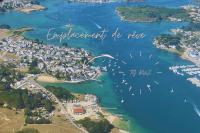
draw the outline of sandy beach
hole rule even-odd
[[[28,27],[23,27],[25,28],[15,29],[11,29],[13,30],[7,29],[0,29],[0,36],[1,34],[0,39],[1,40],[10,36],[14,35],[14,32],[19,32],[23,34],[24,33],[28,31],[34,30],[32,28]]]
[[[18,8],[17,10],[22,12],[25,13],[31,13],[33,11],[40,11],[46,9],[44,6],[38,5],[31,5],[33,6],[22,8]]]
[[[7,37],[11,34],[10,33],[8,29],[0,29],[0,33],[1,37],[0,35],[0,40],[2,40],[2,39]]]
[[[188,60],[194,63],[195,65],[200,66],[200,61],[198,59],[190,57],[188,54],[190,50],[191,49],[186,49],[185,52],[181,55],[181,59],[182,58],[186,60]]]
[[[75,83],[79,83],[87,81],[100,81],[96,79],[81,80],[73,81],[60,80],[50,75],[46,74],[40,74],[42,75],[38,75],[36,79],[38,82],[53,83],[73,83],[71,84]],[[99,74],[95,77],[98,77],[102,74]]]
[[[40,82],[53,83],[64,83],[64,80],[59,80],[56,78],[52,76],[46,74],[42,74],[42,75],[37,76],[36,80]]]
[[[155,46],[160,49],[165,50],[170,52],[175,53],[179,55],[180,55],[181,58],[192,62],[193,63],[198,66],[200,66],[200,61],[198,59],[190,57],[188,54],[190,50],[189,48],[185,48],[184,52],[180,52],[175,49],[169,48],[163,48],[159,47],[156,43]]]
[[[114,125],[114,127],[118,129],[118,133],[128,133],[130,132],[126,131],[124,127],[123,126],[123,125],[127,125],[127,123],[123,120],[124,119],[119,116],[111,113],[101,108],[100,114],[101,112],[107,120],[112,124]]]

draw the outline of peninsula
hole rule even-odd
[[[200,19],[199,14],[200,8],[195,6],[189,5],[191,6],[185,6],[183,7],[188,13],[192,22],[186,26],[176,29],[172,29],[172,34],[163,34],[155,38],[154,43],[154,45],[158,48],[177,53],[178,54],[184,59],[188,60],[194,63],[195,65],[191,67],[190,65],[182,66],[174,66],[170,67],[170,70],[179,75],[185,75],[185,74],[189,76],[188,81],[193,82],[191,83],[195,84],[198,88],[200,83],[199,77],[200,71],[200,61],[199,63],[200,55],[200,46],[199,48],[200,42]]]
[[[92,56],[91,54],[83,49],[72,48],[61,46],[46,45],[38,40],[30,40],[22,36],[24,32],[31,30],[32,28],[12,29],[7,25],[2,25],[3,29],[0,29],[0,33],[3,35],[0,41],[0,105],[0,116],[4,118],[3,124],[8,124],[18,133],[28,131],[46,133],[50,133],[55,130],[60,133],[71,132],[76,133],[81,132],[98,133],[114,133],[127,132],[120,129],[120,127],[115,123],[120,123],[123,121],[119,117],[107,112],[100,107],[98,103],[98,99],[95,95],[87,94],[75,94],[64,88],[51,86],[42,86],[36,81],[41,74],[47,75],[51,75],[51,77],[68,81],[75,82],[93,79],[98,77],[101,69],[90,64],[83,66],[83,63],[88,61]],[[0,132],[11,132],[10,128],[5,127],[0,129]],[[12,114],[12,117],[11,117],[7,114]],[[19,119],[18,122],[13,119]]]
[[[0,43],[0,50],[5,52],[14,54],[15,55],[19,58],[20,58],[20,63],[16,65],[20,69],[28,69],[28,73],[33,74],[48,74],[60,79],[67,81],[76,82],[81,82],[87,80],[95,80],[101,72],[100,68],[98,67],[92,66],[91,63],[87,63],[93,56],[88,52],[83,49],[77,48],[73,48],[61,46],[61,47],[50,45],[45,45],[40,42],[37,41],[39,40],[28,40],[23,37],[24,36],[17,35],[21,32],[14,31],[16,32],[12,32],[12,30],[4,29],[1,30],[1,32],[12,33],[10,34],[6,34],[9,36],[1,40]],[[9,61],[5,59],[7,58],[2,58],[2,60]]]

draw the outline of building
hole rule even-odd
[[[75,105],[73,109],[73,113],[76,115],[81,115],[86,113],[85,109],[80,105]]]

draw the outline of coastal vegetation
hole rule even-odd
[[[99,121],[94,121],[89,118],[84,118],[83,120],[79,120],[77,123],[82,125],[82,126],[86,128],[86,130],[90,133],[108,133],[115,127],[111,124],[110,124],[108,120],[104,119],[103,119]]]
[[[14,66],[10,65],[5,65],[7,66],[3,65],[0,65],[0,91],[4,91],[9,90],[11,89],[11,85],[15,83],[17,81],[23,78],[24,76],[22,73],[18,72],[14,69],[11,68]]]
[[[179,9],[171,8],[160,7],[152,6],[141,6],[137,7],[119,7],[116,9],[119,15],[121,16],[122,20],[134,22],[151,22],[168,21],[190,21],[190,18],[186,10],[185,9],[177,8]]]
[[[45,123],[50,123],[50,121],[42,117],[42,116],[39,111],[38,113],[37,111],[33,112],[32,110],[34,110],[38,108],[43,108],[48,112],[52,112],[54,109],[53,103],[45,96],[40,93],[34,93],[36,94],[30,93],[29,94],[28,90],[16,89],[12,88],[13,84],[23,78],[23,75],[19,72],[17,72],[10,66],[1,65],[0,68],[0,106],[9,108],[20,109],[25,109],[26,120],[24,121],[27,123],[31,123],[29,124],[36,123],[40,123],[38,124]],[[40,117],[41,119],[36,120],[31,118],[33,118],[34,117]]]
[[[8,91],[4,91],[0,92],[0,105],[8,108],[23,109],[25,109],[25,115],[26,117],[25,122],[31,124],[36,123],[40,124],[45,123],[50,123],[50,121],[42,117],[41,113],[36,111],[34,112],[31,111],[35,109],[45,107],[43,108],[49,112],[53,111],[54,109],[53,103],[49,100],[42,96],[43,95],[39,93],[37,94],[28,94],[28,91],[26,90],[20,90],[22,89],[14,90],[15,89]],[[32,119],[34,117],[41,117],[41,119],[36,120]]]
[[[164,47],[169,49],[171,48],[175,49],[180,52],[182,51],[182,49],[180,45],[181,37],[177,35],[165,34],[161,34],[160,36],[156,37],[155,41],[156,39],[156,44],[159,46]]]
[[[34,58],[30,64],[29,67],[29,73],[32,74],[37,74],[41,73],[40,69],[36,66],[38,66],[38,59],[36,58]]]
[[[1,81],[0,86],[2,89],[0,91],[0,102],[1,108],[5,108],[13,110],[23,110],[25,118],[24,122],[24,126],[30,125],[41,124],[49,124],[54,122],[53,119],[56,109],[59,110],[63,109],[61,105],[65,103],[65,102],[61,100],[70,100],[73,102],[78,102],[78,100],[74,100],[76,95],[71,94],[71,92],[61,87],[57,87],[47,86],[46,89],[41,86],[34,81],[38,73],[51,73],[55,78],[57,74],[57,67],[53,68],[55,64],[59,66],[58,70],[63,70],[63,72],[58,72],[62,75],[68,73],[72,76],[72,81],[78,79],[83,80],[94,76],[92,75],[98,75],[99,69],[91,65],[86,68],[82,67],[83,63],[88,62],[88,60],[92,58],[92,55],[86,51],[82,49],[48,46],[37,43],[40,41],[33,41],[24,39],[21,35],[21,30],[14,32],[8,29],[16,36],[9,37],[4,38],[1,42],[0,47],[2,51],[7,51],[20,57],[20,62],[10,65],[4,65],[9,62],[13,62],[10,59],[5,61],[2,65],[0,69],[0,75]],[[109,123],[109,121],[104,118],[96,121],[91,120],[85,125],[94,123],[95,127],[92,129],[88,129],[89,131],[94,132],[97,130],[101,133],[106,133],[110,131],[113,127],[113,125]],[[85,97],[92,101],[86,101],[95,107],[99,107],[97,104],[95,96],[89,96]],[[17,69],[22,67],[27,67],[29,68],[27,73],[22,73]],[[83,76],[82,68],[85,72]],[[63,113],[68,113],[65,109]],[[51,60],[56,61],[52,64]],[[53,104],[55,103],[63,103],[61,104]],[[66,120],[66,116],[62,117]],[[96,111],[91,112],[96,114]],[[45,59],[41,59],[42,56]],[[65,59],[63,63],[63,58]],[[66,78],[66,75],[63,76]],[[49,66],[45,65],[48,64]],[[93,101],[95,104],[94,106]],[[71,121],[74,122],[75,120]]]
[[[66,89],[61,87],[48,86],[44,87],[51,92],[59,99],[66,100],[70,100],[75,98],[71,93],[71,92]]]

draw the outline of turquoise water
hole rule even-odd
[[[190,2],[186,0],[149,0],[145,3],[115,3],[98,5],[94,4],[89,4],[67,3],[62,0],[50,1],[52,0],[47,0],[41,3],[49,8],[48,10],[27,14],[12,12],[0,14],[0,24],[8,24],[15,28],[26,26],[33,27],[35,30],[26,34],[27,37],[34,38],[38,38],[48,43],[53,44],[60,45],[59,40],[47,41],[46,36],[49,28],[56,28],[57,32],[65,31],[64,25],[71,22],[77,30],[92,32],[99,31],[98,25],[107,29],[111,32],[118,28],[124,34],[135,31],[138,33],[143,33],[147,36],[142,39],[135,39],[129,40],[124,37],[114,42],[112,38],[108,38],[102,42],[97,40],[90,39],[84,40],[79,39],[67,40],[70,46],[75,47],[81,47],[86,49],[97,55],[103,53],[107,53],[118,59],[118,61],[113,61],[106,60],[101,63],[102,60],[98,60],[101,66],[107,66],[111,64],[108,72],[101,77],[101,82],[88,82],[74,85],[68,84],[54,84],[57,86],[62,86],[75,92],[96,94],[100,98],[102,106],[109,107],[116,107],[118,110],[109,110],[115,113],[123,115],[130,125],[129,130],[139,133],[143,132],[146,133],[200,133],[200,128],[199,123],[200,119],[194,110],[192,104],[193,103],[200,107],[200,89],[196,87],[186,80],[187,77],[181,77],[174,74],[168,70],[168,67],[172,65],[191,64],[190,62],[180,59],[177,55],[157,49],[152,44],[153,38],[162,33],[168,33],[173,28],[177,28],[187,24],[185,23],[171,23],[167,22],[155,23],[136,23],[122,22],[115,12],[115,8],[120,5],[137,5],[146,4],[170,7],[176,7],[188,4]],[[138,72],[141,70],[151,70],[151,75],[147,76],[143,76],[138,74],[134,77],[130,74],[130,70],[135,70]],[[124,80],[127,80],[127,85],[120,83]],[[147,85],[151,85],[151,93],[147,86]],[[169,93],[173,87],[175,93]],[[119,74],[119,71],[124,72],[126,75]],[[127,62],[127,64],[122,63],[121,60]],[[160,84],[157,84],[153,81],[156,81]],[[123,98],[124,102],[120,103]],[[158,72],[163,72],[160,74],[156,73]],[[187,102],[183,101],[187,98]],[[130,57],[130,52],[133,58]],[[132,89],[129,91],[131,85]]]

